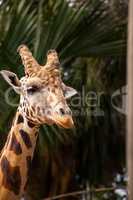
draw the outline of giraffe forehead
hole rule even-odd
[[[42,84],[42,80],[40,78],[36,77],[24,77],[20,80],[21,82],[21,87],[23,88],[28,87],[34,84],[40,84],[41,85]]]
[[[52,86],[59,87],[60,89],[61,85],[62,81],[61,81],[60,77],[56,76],[45,76],[43,79],[39,77],[30,77],[26,78],[28,77],[23,77],[21,80],[21,85],[22,89],[25,89],[31,86],[35,85],[39,87],[41,87],[46,86],[46,85],[50,87],[50,86],[54,87]]]

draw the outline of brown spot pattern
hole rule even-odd
[[[35,136],[39,135],[38,134],[38,132],[35,132]]]
[[[29,116],[29,112],[27,108],[26,113],[26,115]]]
[[[22,149],[20,143],[18,142],[16,137],[14,133],[13,132],[11,141],[10,150],[12,151],[17,155],[21,154],[22,153]]]
[[[17,195],[19,194],[20,190],[21,183],[21,179],[20,170],[18,166],[12,167],[6,157],[7,156],[3,156],[2,160],[1,161],[1,169],[3,173],[3,181],[2,183],[5,188],[13,192]]]
[[[25,144],[28,149],[32,147],[32,144],[29,136],[27,132],[22,129],[19,130],[19,131],[22,138]]]
[[[32,128],[36,125],[34,124],[30,121],[28,121],[28,125],[31,129]]]
[[[21,115],[19,115],[17,120],[17,124],[25,122],[24,121],[23,116]]]
[[[34,112],[35,112],[35,108],[33,106],[31,107]]]

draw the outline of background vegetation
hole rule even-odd
[[[67,131],[63,129],[60,129],[55,126],[51,127],[46,126],[42,127],[39,137],[32,165],[31,174],[27,190],[27,195],[34,200],[39,200],[42,198],[86,188],[87,186],[94,187],[111,186],[112,183],[117,173],[124,174],[123,170],[125,167],[125,115],[118,112],[111,106],[111,96],[113,92],[126,85],[126,41],[127,19],[127,9],[128,5],[126,0],[96,0],[76,1],[72,4],[65,0],[30,0],[0,0],[0,69],[8,69],[15,72],[21,77],[23,74],[23,68],[16,50],[19,45],[23,43],[27,44],[40,64],[44,63],[46,53],[49,49],[54,48],[59,52],[62,69],[62,75],[65,83],[74,87],[81,94],[91,91],[96,92],[96,94],[103,94],[100,98],[100,104],[96,107],[92,106],[88,106],[81,101],[81,105],[72,108],[74,113],[78,111],[74,116],[75,120],[75,129]],[[0,144],[2,149],[16,108],[9,105],[5,102],[4,93],[8,86],[1,77],[0,92]],[[12,92],[11,99],[15,103],[19,101],[18,96]],[[116,105],[121,106],[122,102],[121,94],[115,101]],[[99,116],[93,113],[98,113],[99,109],[103,111],[103,115]],[[90,98],[91,105],[94,103]],[[85,113],[89,110],[89,114]]]

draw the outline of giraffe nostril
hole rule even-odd
[[[70,110],[69,110],[65,113],[68,115],[72,115],[72,111]]]
[[[59,110],[61,114],[61,115],[65,115],[65,112],[63,108],[60,108]]]

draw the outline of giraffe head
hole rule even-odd
[[[25,76],[19,80],[16,74],[10,71],[2,70],[1,73],[4,78],[13,88],[16,92],[20,94],[20,104],[18,110],[29,120],[38,125],[45,124],[56,124],[65,128],[71,128],[73,125],[73,121],[71,111],[67,104],[66,100],[77,93],[75,89],[68,87],[62,82],[60,74],[59,65],[60,65],[57,53],[54,49],[47,52],[47,60],[45,66],[39,65],[32,55],[32,54],[29,50],[26,45],[22,45],[17,49],[20,55],[25,69]]]

